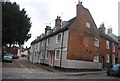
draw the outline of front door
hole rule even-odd
[[[50,52],[50,54],[49,65],[52,66],[54,65],[54,54],[55,56],[54,52]]]
[[[104,56],[102,56],[102,57],[101,61],[102,59],[101,65],[101,69],[104,69]]]

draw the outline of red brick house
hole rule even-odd
[[[115,63],[115,58],[118,54],[118,43],[114,41],[111,37],[104,33],[105,32],[103,23],[99,29],[98,29],[88,9],[83,6],[81,1],[77,4],[76,11],[76,17],[73,18],[68,21],[66,21],[65,26],[63,26],[64,24],[61,25],[61,21],[63,21],[58,16],[56,20],[55,21],[55,27],[52,29],[50,29],[52,28],[47,26],[45,32],[44,36],[43,34],[32,42],[31,45],[29,60],[32,62],[37,63],[44,64],[55,67],[66,69],[79,69],[84,70],[82,69],[91,70],[99,70],[103,68],[105,68],[112,63]],[[105,41],[107,41],[108,39],[109,43]],[[109,50],[108,48],[109,46]]]
[[[99,32],[101,39],[100,40],[101,42],[100,47],[101,53],[100,51],[101,57],[101,59],[100,59],[103,66],[103,68],[104,68],[112,64],[114,64],[118,63],[118,42],[117,42],[112,38],[108,35],[107,35],[105,31],[106,31],[106,27],[105,29],[104,24],[102,24],[101,26],[100,24]]]

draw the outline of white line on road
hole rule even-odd
[[[19,65],[23,68],[25,67],[23,65]]]
[[[28,69],[26,68],[24,69],[28,71]]]
[[[34,70],[32,67],[31,70]]]

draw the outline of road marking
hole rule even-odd
[[[21,65],[19,65],[23,68],[25,66]]]
[[[26,68],[24,69],[28,71],[28,69]]]
[[[32,67],[31,70],[34,70]]]

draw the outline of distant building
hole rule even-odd
[[[19,48],[17,52],[17,55],[21,57],[23,56],[26,57],[29,55],[29,49],[27,48]]]
[[[29,59],[31,62],[44,64],[55,67],[60,68],[67,70],[71,69],[94,70],[99,70],[108,67],[108,65],[117,63],[118,58],[117,60],[116,58],[118,55],[118,43],[109,36],[110,35],[105,34],[105,29],[104,24],[101,25],[99,29],[97,29],[97,27],[88,9],[83,6],[81,1],[77,5],[76,13],[76,17],[73,18],[68,21],[64,21],[63,24],[62,21],[58,15],[57,18],[55,21],[55,26],[52,30],[48,25],[45,29],[45,34],[43,34],[33,41],[31,44]]]

